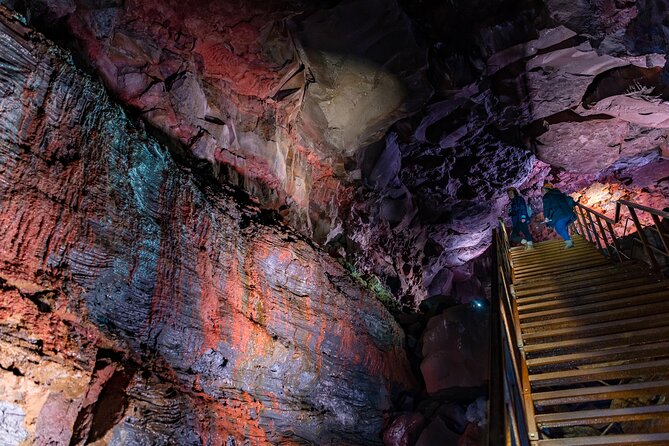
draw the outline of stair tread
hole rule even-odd
[[[551,405],[583,402],[602,401],[633,396],[652,395],[658,395],[664,392],[669,392],[669,380],[661,380],[617,385],[589,387],[583,387],[554,391],[535,392],[532,397],[536,405]]]
[[[624,312],[619,309],[606,310],[594,313],[550,319],[550,320],[531,322],[526,322],[520,325],[523,331],[541,329],[548,329],[552,326],[564,327],[595,323],[600,320],[612,321],[615,320],[623,320],[636,315],[645,314],[664,313],[669,312],[669,301],[641,305],[629,308]]]
[[[598,280],[602,282],[613,279],[619,282],[624,280],[628,277],[638,277],[642,271],[641,267],[637,267],[629,269],[606,265],[594,268],[592,271],[588,270],[580,273],[561,276],[553,276],[534,280],[526,283],[514,284],[514,288],[517,296],[529,296],[536,294],[544,293],[547,289],[557,288],[561,289],[565,287],[572,288]],[[610,272],[610,274],[601,274],[604,272]]]
[[[583,437],[556,439],[538,440],[538,446],[621,446],[628,445],[632,446],[649,445],[665,445],[669,444],[669,433],[653,433],[649,434],[634,434],[612,435],[589,437]]]
[[[540,386],[563,385],[629,377],[637,377],[646,376],[647,373],[662,374],[669,374],[669,359],[660,360],[593,368],[576,369],[563,371],[542,373],[529,375],[529,380],[532,385]]]
[[[519,316],[521,323],[525,320],[540,317],[549,317],[558,315],[562,317],[567,317],[571,315],[579,315],[591,313],[599,310],[619,308],[645,304],[659,300],[666,299],[668,290],[667,285],[653,287],[655,291],[649,290],[640,295],[625,295],[609,300],[589,300],[582,304],[573,306],[565,305],[561,307],[545,309],[540,311],[528,312],[520,312]]]
[[[536,340],[545,338],[558,337],[582,336],[587,335],[593,336],[593,334],[602,335],[611,334],[619,332],[629,331],[630,326],[636,326],[645,324],[648,328],[669,325],[669,318],[667,314],[659,313],[647,315],[631,318],[622,319],[572,327],[567,327],[522,334],[524,340]]]
[[[646,336],[650,339],[655,336],[663,336],[663,340],[669,338],[669,327],[663,326],[644,329],[635,329],[618,333],[584,337],[551,342],[524,345],[525,352],[530,353],[534,353],[549,350],[559,350],[595,347],[601,345],[611,345],[612,342],[617,342],[619,345],[628,341],[637,342],[637,338]]]
[[[592,424],[607,423],[619,421],[634,421],[650,419],[662,417],[669,417],[669,405],[656,405],[652,406],[647,406],[607,409],[582,410],[580,411],[560,412],[548,414],[539,414],[535,416],[537,424],[542,427],[557,427]]]
[[[584,300],[585,296],[591,296],[591,298],[600,294],[604,297],[611,296],[611,294],[623,294],[628,291],[633,292],[647,289],[651,289],[655,286],[664,287],[669,287],[669,282],[652,281],[652,279],[645,277],[639,277],[639,278],[625,281],[624,285],[618,282],[613,282],[589,286],[585,286],[580,288],[555,291],[543,294],[543,296],[531,296],[520,298],[516,300],[519,306],[532,308],[532,305],[539,307],[541,303],[549,303],[562,300],[571,299],[577,299]]]

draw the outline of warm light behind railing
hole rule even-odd
[[[652,208],[624,200],[618,200],[616,204],[615,216],[611,218],[579,203],[575,204],[575,213],[577,218],[575,225],[577,232],[594,244],[605,254],[620,261],[636,258],[635,253],[635,244],[640,244],[643,249],[643,258],[653,270],[659,272],[667,269],[669,264],[669,212]],[[628,242],[629,248],[623,249],[624,242]]]

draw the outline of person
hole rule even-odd
[[[570,236],[568,227],[572,222],[576,221],[576,216],[573,209],[575,201],[548,182],[545,182],[542,187],[543,199],[544,221],[549,227],[553,227],[555,230],[565,242],[565,248],[572,248],[574,244]]]
[[[509,212],[512,222],[512,227],[511,238],[514,242],[520,240],[521,244],[525,245],[527,249],[533,248],[533,239],[529,227],[530,218],[527,206],[525,200],[513,186],[507,189],[508,196],[511,200],[511,204]]]

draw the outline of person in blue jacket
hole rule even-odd
[[[530,218],[527,206],[525,201],[516,188],[511,187],[506,190],[511,201],[509,212],[512,222],[511,240],[516,241],[514,242],[520,241],[520,243],[531,249],[533,246],[533,239],[529,227]]]
[[[549,182],[545,182],[542,188],[543,198],[544,221],[549,227],[553,227],[558,234],[564,239],[566,249],[573,247],[573,241],[570,236],[568,227],[572,222],[576,221],[576,216],[573,209],[576,202],[572,198],[562,192],[558,189],[553,187]]]

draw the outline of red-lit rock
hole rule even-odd
[[[345,166],[362,147],[381,138],[394,121],[416,111],[428,100],[432,90],[426,78],[426,51],[415,42],[409,19],[396,3],[379,0],[364,2],[340,2],[322,10],[316,5],[286,1],[201,1],[196,7],[177,1],[71,2],[63,9],[62,2],[47,0],[32,12],[47,27],[64,22],[109,87],[123,102],[139,110],[147,122],[200,158],[213,164],[220,179],[236,182],[268,208],[287,207],[286,217],[297,229],[321,242],[327,239],[331,229],[345,214],[340,215],[348,198],[348,172]]]
[[[424,417],[419,413],[409,413],[398,416],[384,432],[383,437],[384,446],[409,446],[415,444],[416,439],[425,423]]]
[[[379,444],[385,411],[391,409],[394,393],[413,384],[403,348],[403,334],[391,316],[371,293],[364,290],[335,262],[266,212],[254,207],[241,192],[217,185],[192,159],[178,165],[167,150],[148,135],[106,96],[103,86],[68,62],[68,55],[5,14],[0,15],[0,35],[4,61],[0,76],[0,197],[0,328],[3,334],[0,402],[12,416],[0,425],[14,429],[13,439],[78,444],[103,440],[108,444],[270,444],[300,442],[346,444]],[[127,47],[135,63],[148,63],[158,58],[150,44]],[[59,426],[54,425],[53,413],[60,413]],[[196,102],[180,106],[198,107]]]

